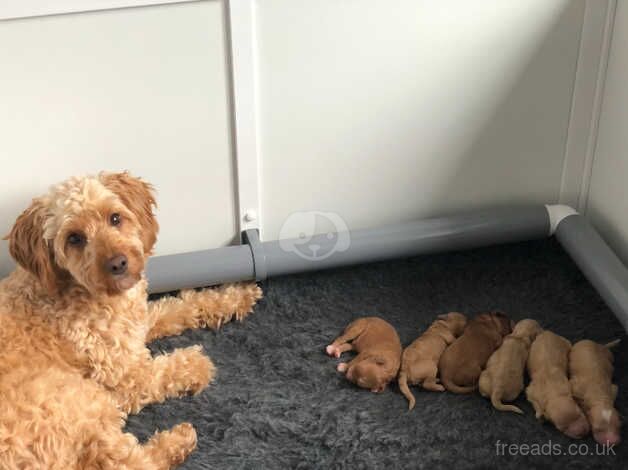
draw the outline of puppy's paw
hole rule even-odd
[[[346,372],[346,371],[348,367],[347,363],[339,363],[337,366],[337,371],[342,372]]]
[[[441,384],[437,383],[436,384],[437,380],[426,380],[420,385],[426,390],[437,392],[445,392],[445,387]]]
[[[331,344],[326,347],[326,354],[332,357],[336,357],[336,358],[340,357],[340,353],[339,349],[335,346]]]

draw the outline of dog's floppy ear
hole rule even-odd
[[[141,227],[141,237],[146,255],[150,255],[156,240],[158,229],[158,224],[152,210],[156,205],[153,187],[149,184],[138,178],[132,176],[127,172],[121,173],[101,173],[99,176],[101,183],[107,188],[118,196],[129,210],[134,213],[138,220]]]
[[[44,225],[46,218],[46,208],[40,199],[34,199],[30,207],[18,217],[10,233],[6,238],[9,242],[9,252],[18,264],[38,278],[47,291],[53,294],[59,291],[62,285],[60,270],[55,264],[53,252],[52,241],[48,242],[44,238]]]

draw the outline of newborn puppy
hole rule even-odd
[[[581,438],[589,433],[589,425],[583,412],[574,400],[567,376],[568,366],[568,360],[571,344],[568,340],[547,330],[537,336],[536,340],[532,344],[527,362],[527,366],[531,381],[526,390],[527,399],[534,407],[537,419],[545,418],[552,422],[559,431],[572,438]]]
[[[449,346],[440,358],[439,367],[441,382],[447,390],[456,393],[470,393],[476,389],[479,377],[490,356],[502,343],[503,337],[511,332],[514,325],[512,321],[502,313],[494,312],[479,314],[468,323],[462,335]]]
[[[461,335],[466,325],[467,319],[462,313],[454,312],[438,316],[437,320],[418,338],[403,351],[400,373],[398,379],[399,387],[404,396],[408,399],[410,411],[415,405],[415,399],[408,387],[408,382],[412,385],[420,385],[427,390],[436,391],[445,391],[444,387],[437,383],[438,362],[445,348]]]
[[[518,322],[511,334],[505,337],[501,346],[488,360],[486,368],[480,376],[479,385],[479,390],[482,396],[490,399],[493,406],[497,409],[503,411],[512,411],[523,415],[522,409],[512,405],[504,405],[501,400],[514,401],[524,389],[524,381],[525,367],[531,345],[537,335],[542,332],[540,325],[534,320],[526,319]]]
[[[617,341],[604,346],[589,340],[583,340],[575,344],[572,348],[569,355],[569,365],[571,389],[574,397],[585,413],[592,429],[594,439],[601,444],[618,444],[620,440],[620,429],[621,423],[618,412],[614,407],[618,387],[612,383],[613,365],[613,356],[609,349],[619,343]]]
[[[354,350],[359,354],[348,363],[340,363],[337,368],[339,372],[346,372],[346,378],[360,387],[368,389],[373,392],[382,392],[390,381],[395,378],[399,369],[402,349],[398,334],[392,326],[381,318],[373,317],[365,317],[357,320],[348,325],[343,334],[326,348],[327,355],[338,357],[345,351]]]

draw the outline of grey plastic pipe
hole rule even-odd
[[[149,258],[146,270],[149,283],[149,293],[156,293],[165,292],[187,288],[216,285],[227,282],[255,279],[255,271],[250,247],[246,245],[240,245],[173,255],[161,256]]]
[[[247,231],[244,235],[246,245],[226,247],[189,253],[151,258],[146,268],[151,294],[198,286],[207,286],[226,282],[255,279],[262,280],[269,276],[276,276],[332,268],[438,252],[463,249],[547,237],[550,229],[548,213],[544,206],[525,206],[473,211],[458,215],[393,225],[387,227],[317,235],[307,239],[298,239],[260,242],[256,231]],[[316,247],[315,254],[311,251],[310,247]]]
[[[259,264],[257,260],[264,263],[263,269],[269,277],[300,272],[340,267],[438,252],[467,249],[489,245],[547,237],[549,226],[547,212],[543,206],[537,206],[474,211],[455,216],[429,219],[373,229],[367,229],[348,232],[346,248],[342,247],[344,234],[325,234],[315,235],[305,243],[300,240],[286,240],[263,242],[259,248],[263,255],[256,258],[256,269]],[[307,257],[311,252],[306,246],[315,246],[321,255],[317,258]]]
[[[466,249],[504,243],[543,238],[554,235],[628,331],[628,270],[588,222],[570,207],[561,205],[547,205],[478,210],[447,217],[435,218],[378,228],[316,235],[308,238],[261,242],[255,229],[243,233],[244,245],[150,258],[147,268],[150,293],[156,293],[244,280],[262,280],[270,277],[439,252]]]
[[[615,254],[582,215],[574,214],[566,217],[556,226],[555,235],[565,250],[571,257],[582,272],[595,288],[628,332],[628,270]]]
[[[207,286],[235,281],[262,280],[268,277],[339,267],[438,252],[473,248],[490,245],[542,238],[554,235],[628,331],[628,270],[585,218],[568,206],[548,205],[479,210],[453,216],[429,219],[378,228],[316,235],[308,238],[261,242],[255,229],[243,233],[244,245],[152,258],[148,261],[147,271],[150,293],[165,292],[185,288]]]

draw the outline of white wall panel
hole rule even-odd
[[[220,1],[200,2],[18,20],[0,22],[0,160],[2,171],[0,190],[0,234],[7,233],[12,223],[33,197],[42,193],[51,184],[73,174],[93,173],[103,169],[114,170],[128,169],[154,183],[158,190],[160,233],[157,254],[177,253],[227,244],[236,234],[233,167],[230,147],[228,86],[226,69],[223,6]],[[0,243],[0,274],[6,273],[10,265],[5,241]]]
[[[618,1],[604,92],[604,97],[599,125],[597,144],[590,185],[587,213],[603,236],[619,254],[625,263],[628,263],[628,86],[628,56],[625,51],[628,40],[628,2]]]
[[[459,1],[406,0],[265,0],[257,2],[260,149],[262,166],[262,217],[265,240],[277,237],[286,218],[294,211],[331,211],[339,213],[351,228],[382,225],[479,205],[527,202],[550,202],[558,200],[566,136],[584,7],[584,1],[554,0]],[[283,236],[297,236],[284,230]]]
[[[181,3],[195,0],[56,0],[52,1],[48,0],[3,0],[0,3],[0,19],[7,19],[24,18],[59,14],[106,10],[110,9],[129,8],[141,6],[174,3]]]

